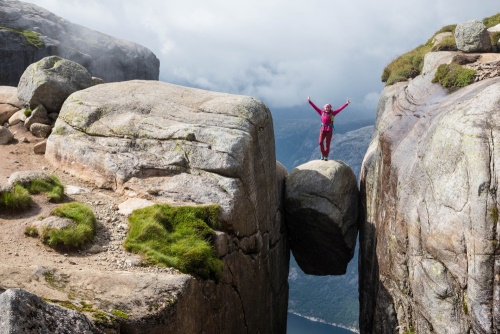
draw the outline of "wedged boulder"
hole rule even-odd
[[[93,86],[94,82],[89,72],[82,66],[72,61],[55,56],[50,56],[30,65],[22,75],[18,87],[18,98],[23,105],[34,109],[42,104],[48,112],[58,112],[68,96],[77,91]]]
[[[0,125],[2,125],[20,109],[23,107],[19,100],[17,96],[17,88],[9,86],[0,86]]]
[[[358,231],[359,193],[356,177],[350,167],[343,162],[334,160],[326,161],[315,160],[294,168],[286,180],[286,216],[291,250],[299,266],[306,274],[315,275],[340,275],[345,274],[347,265],[353,256]]]
[[[50,304],[33,294],[21,289],[9,289],[4,291],[0,290],[0,334],[22,333],[27,334],[52,333],[74,333],[91,334],[102,333],[89,320],[85,315],[76,311],[64,308],[55,304]]]
[[[491,49],[491,40],[487,29],[485,25],[480,21],[475,20],[471,20],[463,23],[458,24],[455,30],[455,36],[457,48],[459,51],[468,52],[489,52]]]
[[[217,251],[225,265],[220,282],[189,279],[189,289],[183,289],[176,298],[176,305],[166,305],[153,314],[128,320],[137,322],[136,332],[166,332],[286,333],[289,251],[281,205],[283,180],[277,182],[273,124],[270,111],[262,102],[250,97],[204,91],[155,81],[133,81],[106,83],[73,93],[65,102],[47,143],[45,157],[53,165],[64,171],[103,187],[122,193],[133,193],[154,203],[187,204],[221,204],[221,225],[217,235]],[[167,322],[162,314],[170,314],[173,322]]]
[[[364,159],[361,180],[361,189],[367,219],[360,227],[360,333],[386,333],[410,331],[417,333],[494,333],[500,326],[500,301],[498,297],[499,278],[498,205],[500,201],[498,189],[500,136],[498,107],[500,103],[500,77],[482,80],[449,94],[431,81],[438,66],[449,61],[453,53],[439,53],[431,57],[425,57],[425,73],[408,82],[386,87],[382,93],[377,110],[376,134]]]
[[[0,47],[0,85],[17,86],[21,75],[30,64],[38,61],[47,56],[57,56],[74,61],[88,69],[92,76],[101,78],[106,82],[111,82],[135,79],[158,80],[159,76],[159,60],[150,50],[138,44],[109,36],[70,22],[38,6],[28,3],[15,0],[0,2],[0,39],[2,43]]]

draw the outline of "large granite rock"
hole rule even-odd
[[[359,194],[356,177],[350,167],[342,162],[332,160],[328,161],[315,160],[294,168],[286,180],[286,216],[291,249],[297,263],[304,273],[312,275],[340,275],[345,274],[347,265],[353,256],[358,230]]]
[[[486,79],[447,95],[439,84],[431,84],[437,65],[451,61],[454,52],[440,52],[426,55],[423,74],[408,82],[385,87],[379,102],[377,115],[376,134],[364,159],[361,186],[366,212],[366,222],[360,226],[360,325],[361,333],[413,332],[418,333],[496,333],[500,328],[500,321],[498,209],[499,196],[498,187],[500,156],[497,151],[500,146],[500,115],[497,110],[500,103],[500,78]]]
[[[69,22],[38,6],[24,2],[13,0],[11,1],[0,1],[0,38],[2,42],[0,46],[0,85],[17,86],[21,76],[29,65],[45,57],[54,55],[77,62],[87,68],[92,76],[101,78],[107,82],[121,81],[135,79],[159,80],[159,61],[151,51],[135,43],[121,40]]]
[[[21,77],[18,87],[18,97],[20,102],[25,106],[34,109],[41,104],[49,112],[58,112],[67,97],[76,91],[90,87],[94,85],[92,77],[86,68],[75,62],[55,56],[50,56],[30,65],[25,71]]]
[[[79,312],[58,306],[58,305],[47,303],[35,295],[21,289],[9,289],[4,291],[0,290],[0,334],[9,334],[18,333],[29,334],[52,333],[70,333],[93,334],[102,333],[89,320],[86,316]]]
[[[175,304],[165,306],[164,311],[139,321],[151,333],[160,333],[161,314],[170,314],[172,332],[196,333],[200,332],[235,333],[286,333],[289,251],[285,230],[280,188],[286,174],[276,165],[271,114],[265,105],[253,98],[198,90],[155,81],[129,81],[104,84],[73,93],[65,102],[47,143],[46,159],[60,169],[103,187],[111,188],[119,192],[134,192],[137,196],[156,202],[198,204],[219,203],[222,208],[221,218],[223,227],[218,233],[218,240],[227,244],[219,247],[224,265],[223,277],[219,283],[192,279],[179,295]]]
[[[458,24],[455,30],[455,38],[458,50],[465,52],[487,52],[491,50],[491,40],[487,29],[485,25],[480,21],[475,20],[471,20],[463,23]]]

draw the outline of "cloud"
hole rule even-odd
[[[413,0],[409,1],[387,0],[352,0],[348,2],[316,0],[303,1],[293,0],[242,0],[229,2],[224,0],[191,0],[177,1],[149,0],[141,2],[133,0],[88,0],[84,2],[73,0],[30,0],[68,20],[116,37],[134,41],[151,49],[161,61],[160,80],[211,90],[255,96],[265,102],[271,109],[297,106],[304,103],[304,98],[309,95],[317,100],[337,104],[349,96],[357,108],[374,108],[376,97],[383,87],[380,78],[383,68],[395,57],[425,42],[436,31],[445,25],[483,18],[497,13],[497,3],[492,0],[483,0],[480,7],[467,0]]]

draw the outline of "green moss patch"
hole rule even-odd
[[[16,211],[22,210],[28,208],[31,204],[32,198],[27,190],[23,186],[19,185],[15,185],[12,190],[0,192],[0,209],[5,209],[9,210]]]
[[[452,91],[468,85],[474,82],[476,72],[475,70],[466,68],[454,63],[449,64],[443,64],[439,66],[433,79],[432,82],[435,83],[439,82],[442,86]]]
[[[82,203],[76,202],[69,202],[71,203],[66,203],[53,210],[51,214],[56,216],[68,218],[74,221],[76,223],[62,229],[50,228],[43,228],[41,235],[42,241],[51,247],[59,249],[77,249],[94,239],[96,227],[96,219],[92,210],[90,207]]]
[[[219,223],[220,205],[200,206],[188,206],[174,207],[166,205],[156,205],[134,211],[129,218],[130,228],[124,245],[127,250],[144,255],[151,264],[174,267],[183,272],[207,279],[219,280],[222,273],[222,261],[217,257],[213,244],[213,240],[215,233],[213,229],[218,227]]]
[[[61,202],[63,198],[64,194],[64,187],[62,183],[58,179],[56,176],[52,175],[49,179],[38,179],[34,180],[25,186],[25,187],[29,192],[31,194],[45,193],[50,201],[55,202]]]
[[[39,38],[40,34],[36,32],[33,31],[16,28],[11,28],[0,26],[0,29],[14,32],[24,37],[28,43],[29,44],[37,48],[41,48],[45,46],[44,42]]]

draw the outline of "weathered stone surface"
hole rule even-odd
[[[37,154],[45,154],[47,142],[47,140],[45,140],[43,141],[38,143],[34,145],[33,150],[34,153]]]
[[[47,110],[45,109],[43,105],[39,104],[34,110],[33,109],[30,115],[26,118],[24,122],[24,126],[28,129],[30,129],[31,125],[37,123],[50,125],[51,121],[48,116]]]
[[[0,47],[0,57],[2,61],[0,65],[0,85],[17,86],[21,76],[29,65],[45,57],[55,55],[78,63],[88,69],[92,76],[101,78],[107,82],[121,81],[135,79],[159,80],[159,61],[151,51],[135,43],[117,39],[70,22],[38,6],[24,2],[13,0],[0,2],[0,39],[2,43]],[[30,42],[22,35],[24,30],[34,32],[39,34],[38,38]],[[19,31],[4,28],[21,29]]]
[[[475,20],[471,20],[463,23],[458,24],[455,30],[455,36],[457,47],[459,51],[468,52],[486,52],[490,51],[491,47],[491,40],[485,25],[480,21]]]
[[[155,203],[149,200],[144,199],[140,198],[130,198],[118,206],[118,210],[120,214],[127,216],[131,215],[133,211],[139,209],[147,207],[155,204]]]
[[[48,112],[58,112],[68,96],[74,92],[80,90],[93,86],[94,83],[90,74],[84,67],[72,61],[54,56],[50,56],[30,65],[23,74],[19,82],[18,89],[18,97],[22,104],[33,109],[42,104]]]
[[[21,104],[17,96],[17,88],[9,86],[0,86],[0,125],[4,124],[9,118],[21,108]]]
[[[345,273],[347,265],[353,256],[358,230],[359,194],[356,177],[350,168],[342,162],[332,160],[328,161],[315,160],[294,168],[286,180],[286,216],[291,250],[299,266],[306,274],[317,275],[341,275]]]
[[[50,134],[52,129],[53,128],[49,125],[38,123],[33,123],[30,127],[29,129],[32,134],[36,137],[43,138],[47,138]]]
[[[13,138],[13,135],[8,128],[5,127],[0,125],[0,145],[5,145],[9,143]]]
[[[0,334],[6,334],[19,333],[28,334],[51,333],[74,333],[91,334],[102,333],[84,315],[76,311],[64,308],[54,304],[47,303],[35,295],[21,289],[9,289],[4,291],[0,291]]]
[[[431,65],[425,61],[426,72],[407,83],[401,83],[385,88],[379,101],[375,136],[364,159],[361,184],[366,220],[360,227],[360,328],[362,333],[386,333],[412,331],[418,333],[495,333],[500,326],[499,276],[498,241],[498,191],[500,130],[496,124],[500,124],[500,78],[486,79],[461,89],[451,94],[446,94],[439,85],[431,83],[437,66],[450,60],[449,55],[441,53],[431,58],[440,60]]]
[[[17,124],[21,122],[21,120],[20,116],[24,110],[25,109],[21,109],[14,113],[8,120],[9,127]]]
[[[102,84],[72,94],[64,104],[52,133],[48,138],[46,156],[47,160],[60,169],[101,186],[114,189],[118,192],[134,192],[138,197],[147,198],[154,202],[178,204],[202,204],[217,203],[221,205],[222,231],[227,239],[227,251],[222,245],[219,249],[224,265],[223,277],[218,284],[210,281],[190,280],[189,287],[180,293],[174,306],[166,306],[147,319],[136,319],[142,332],[152,333],[162,332],[284,333],[286,329],[289,251],[281,208],[281,194],[278,190],[272,121],[270,112],[261,102],[253,98],[205,91],[152,81],[130,81]],[[127,332],[133,332],[130,326]]]
[[[37,229],[40,235],[43,229],[43,228],[47,228],[62,229],[74,224],[76,223],[72,220],[68,218],[54,216],[50,216],[48,217],[43,219],[39,221],[35,221],[30,225],[33,226]]]
[[[433,37],[432,42],[433,46],[435,46],[441,42],[446,38],[448,37],[452,37],[453,35],[453,33],[451,32],[443,32],[438,34],[437,34]]]
[[[41,171],[18,171],[20,172],[15,172],[11,174],[7,182],[11,185],[18,183],[18,184],[25,185],[37,179],[47,180],[48,181],[52,181],[51,177],[47,174]]]

